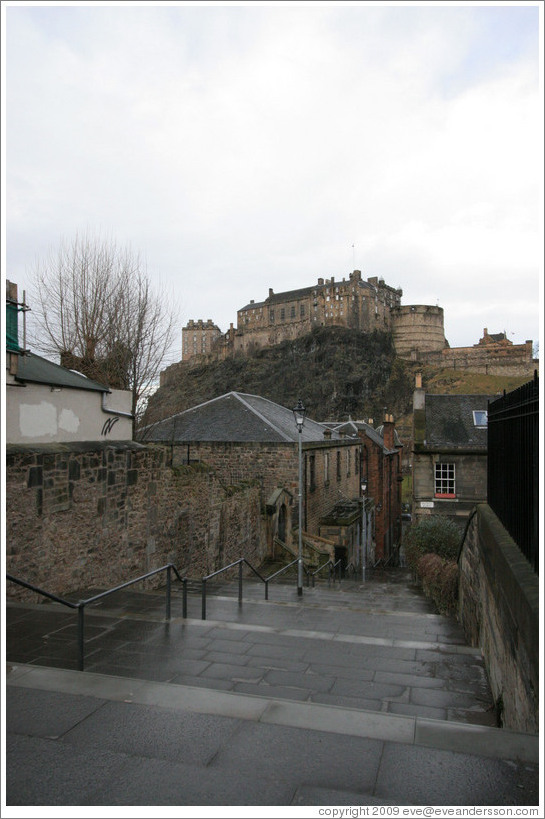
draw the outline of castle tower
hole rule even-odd
[[[182,330],[182,361],[186,361],[198,355],[206,355],[211,352],[213,344],[222,334],[220,329],[209,319],[205,323],[201,318],[198,321],[190,320],[186,326]]]
[[[393,338],[396,352],[400,357],[408,359],[417,359],[417,352],[429,352],[440,351],[449,346],[444,334],[444,313],[443,308],[437,306],[421,305],[414,305],[410,306],[397,306],[392,308],[391,313]]]

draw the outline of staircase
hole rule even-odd
[[[228,691],[397,714],[489,726],[497,725],[495,709],[480,652],[465,645],[462,629],[455,621],[437,614],[403,570],[389,570],[365,582],[350,580],[333,583],[318,580],[315,588],[304,586],[302,599],[297,598],[294,579],[283,576],[269,586],[269,600],[265,602],[263,584],[244,579],[242,606],[238,605],[238,582],[207,582],[207,620],[201,620],[201,586],[197,581],[188,586],[188,619],[183,621],[181,587],[173,585],[172,620],[165,638],[164,593],[124,590],[87,607],[85,634],[85,671],[103,674],[119,674],[185,685],[219,687]],[[75,617],[52,603],[33,607],[8,604],[7,661],[75,669]],[[81,590],[82,599],[97,590]]]
[[[173,583],[170,622],[165,621],[165,593],[122,590],[91,605],[85,616],[85,672],[76,671],[76,616],[55,603],[35,604],[6,603],[7,776],[9,804],[242,805],[532,805],[538,801],[538,738],[497,729],[494,705],[480,652],[466,645],[457,621],[438,615],[403,569],[372,572],[366,581],[319,582],[298,596],[295,583],[271,583],[267,602],[262,584],[244,579],[242,604],[238,603],[238,583],[218,583],[207,604],[207,620],[201,620],[200,586],[189,587],[187,619],[182,617],[182,589]],[[86,589],[73,597],[85,600],[98,590]]]

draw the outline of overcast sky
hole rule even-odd
[[[224,331],[249,300],[264,301],[271,286],[277,292],[314,285],[319,277],[346,278],[354,268],[403,289],[402,304],[437,304],[445,309],[445,334],[452,347],[476,344],[486,326],[490,332],[506,331],[513,342],[538,341],[541,321],[543,261],[543,114],[539,48],[541,3],[502,5],[283,3],[222,5],[70,3],[4,3],[4,125],[7,138],[4,180],[6,277],[28,290],[35,261],[80,231],[109,235],[143,255],[151,280],[180,302],[180,328],[190,319],[211,319]],[[181,331],[174,359],[181,358]]]

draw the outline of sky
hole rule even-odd
[[[3,60],[3,271],[8,279],[29,292],[35,267],[63,242],[83,233],[106,236],[142,255],[152,286],[179,310],[180,328],[171,360],[181,359],[181,328],[191,319],[211,319],[225,332],[249,300],[264,301],[272,287],[276,293],[311,286],[320,278],[344,278],[355,268],[403,291],[402,304],[437,304],[444,309],[445,336],[452,347],[477,344],[485,327],[492,333],[506,332],[512,343],[539,342],[543,324],[543,122],[542,3],[229,3],[48,3],[2,2]]]

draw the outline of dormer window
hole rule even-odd
[[[474,426],[478,428],[487,428],[488,422],[488,412],[485,410],[474,410],[473,413]]]

